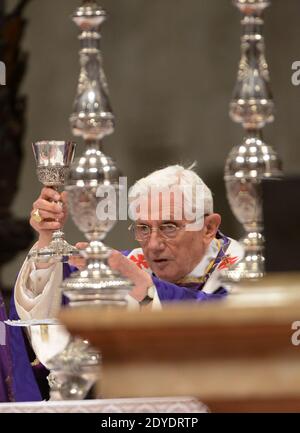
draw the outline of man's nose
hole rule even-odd
[[[148,248],[152,249],[153,250],[163,250],[165,247],[165,243],[163,238],[162,238],[157,230],[155,230],[151,232],[148,242]]]

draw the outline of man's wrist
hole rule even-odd
[[[141,302],[147,295],[148,288],[152,286],[153,284],[152,279],[150,275],[143,271],[142,271],[140,277],[134,280],[135,286],[134,290],[133,288],[134,298],[139,302]]]
[[[139,304],[143,306],[144,305],[146,305],[153,301],[156,289],[154,284],[151,285],[151,286],[147,288],[146,293],[143,299],[139,301]]]
[[[51,235],[40,234],[38,239],[37,246],[39,248],[43,248],[49,245],[52,239],[52,232]]]
[[[35,248],[40,249],[47,247],[50,243],[52,239],[52,233],[49,237],[49,235],[42,235],[40,234],[39,238],[36,244]],[[47,262],[45,263],[35,263],[35,268],[36,270],[43,269],[47,269],[51,267],[52,265],[52,264]]]

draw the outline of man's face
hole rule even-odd
[[[186,231],[184,227],[186,220],[176,221],[165,221],[139,220],[138,224],[145,224],[154,230],[151,234],[147,241],[140,242],[146,259],[151,269],[159,278],[175,283],[192,271],[201,260],[205,253],[207,245],[204,239],[204,228],[199,231]],[[160,234],[156,229],[163,223],[169,222],[175,224],[178,228],[176,237],[171,239],[167,239]]]
[[[202,259],[212,239],[214,238],[220,222],[220,216],[215,213],[204,218],[203,225],[200,230],[191,230],[186,226],[191,222],[184,218],[184,212],[182,212],[182,201],[173,196],[168,204],[160,198],[156,206],[149,202],[150,196],[142,202],[139,216],[136,222],[136,226],[145,225],[145,229],[151,232],[147,238],[143,240],[138,239],[143,250],[146,259],[152,271],[160,278],[175,283],[192,271]],[[169,223],[178,227],[171,237],[167,237],[159,228]],[[181,220],[176,216],[182,215]]]

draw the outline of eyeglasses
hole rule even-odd
[[[157,231],[161,237],[168,240],[176,238],[179,231],[185,229],[185,225],[179,226],[173,223],[163,223],[156,228],[154,228],[146,224],[132,224],[127,230],[133,230],[134,234],[136,240],[142,242],[148,241],[153,231]]]

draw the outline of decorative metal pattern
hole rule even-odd
[[[63,185],[65,180],[68,169],[69,168],[63,167],[39,167],[38,166],[37,171],[38,178],[41,183],[46,186],[53,186],[57,187]]]

